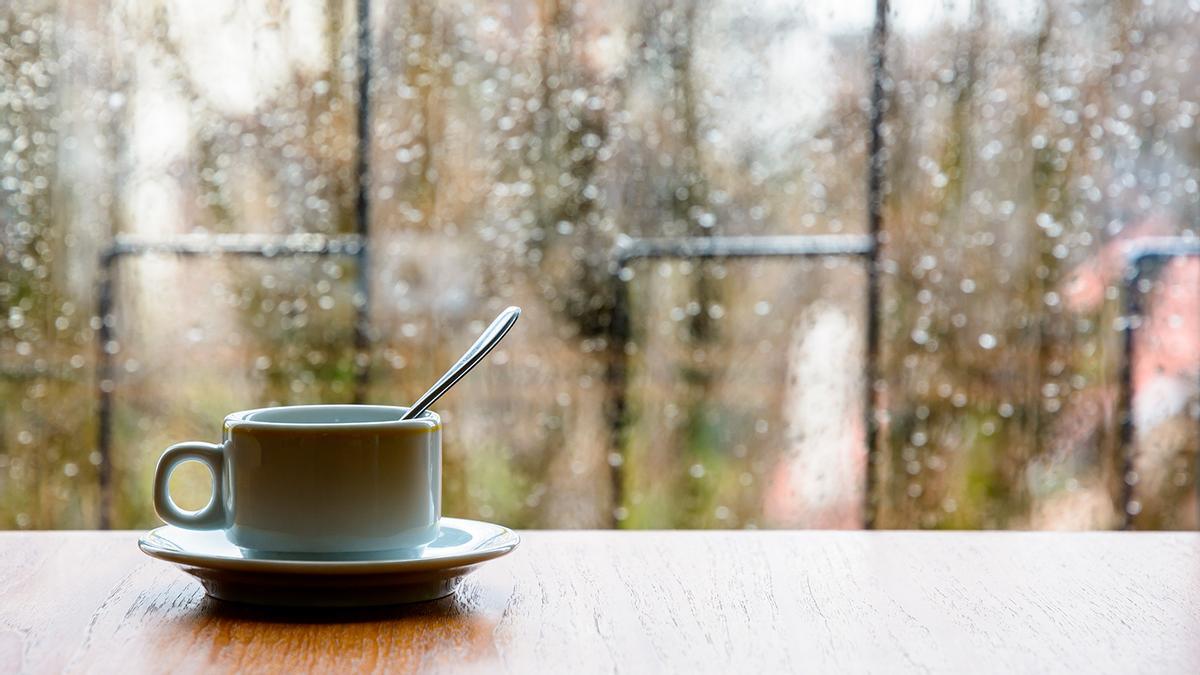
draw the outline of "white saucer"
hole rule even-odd
[[[435,599],[450,594],[476,565],[511,552],[519,542],[518,535],[504,526],[466,519],[442,518],[439,537],[432,543],[419,549],[352,554],[317,555],[311,554],[274,554],[244,549],[231,544],[221,531],[193,531],[170,526],[158,527],[139,538],[139,548],[150,556],[178,564],[186,572],[198,578],[210,596],[227,601],[265,605],[339,607],[397,604]]]

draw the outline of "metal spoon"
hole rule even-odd
[[[400,419],[407,420],[419,417],[435,402],[477,365],[507,334],[521,314],[521,308],[511,305],[498,316],[455,364],[428,390],[417,400]]]

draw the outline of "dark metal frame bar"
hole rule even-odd
[[[868,235],[795,235],[789,236],[701,237],[674,239],[660,239],[656,238],[632,239],[619,243],[613,254],[618,270],[627,266],[629,262],[639,259],[738,258],[849,256],[871,256],[873,252],[873,239]]]
[[[364,402],[369,379],[370,309],[369,243],[370,229],[370,86],[372,63],[370,0],[356,0],[356,64],[357,96],[355,173],[357,186],[355,206],[355,234],[331,237],[317,234],[273,235],[187,235],[166,240],[149,240],[118,236],[100,256],[96,314],[100,320],[97,336],[97,387],[98,406],[97,451],[99,455],[100,529],[111,528],[112,484],[112,394],[114,387],[114,370],[110,351],[115,325],[116,296],[114,292],[118,262],[121,258],[147,255],[208,256],[243,256],[267,259],[312,256],[318,257],[347,256],[356,260],[355,319],[354,332],[355,366],[354,403]]]
[[[1200,257],[1200,241],[1195,238],[1165,237],[1141,239],[1132,243],[1125,251],[1125,270],[1122,303],[1122,317],[1124,321],[1122,333],[1122,358],[1119,389],[1120,445],[1123,455],[1121,478],[1122,530],[1134,529],[1137,514],[1131,511],[1137,479],[1134,465],[1136,452],[1134,439],[1135,427],[1133,412],[1133,366],[1135,362],[1135,334],[1142,322],[1142,292],[1139,287],[1146,274],[1147,264],[1178,257]]]
[[[885,81],[886,77],[886,54],[889,32],[888,16],[890,11],[890,0],[876,0],[875,16],[870,45],[872,87],[869,126],[869,162],[867,184],[868,210],[868,234],[872,243],[867,266],[867,305],[869,314],[866,329],[865,395],[867,460],[864,493],[864,528],[875,529],[877,517],[876,486],[877,481],[879,418],[877,411],[879,395],[880,373],[879,359],[881,318],[879,314],[881,288],[879,262],[880,250],[884,242],[882,218],[885,172],[885,160],[882,127],[887,105]]]
[[[355,255],[357,266],[356,284],[354,345],[355,351],[355,378],[354,403],[361,403],[365,401],[369,372],[370,314],[370,299],[371,293],[368,243],[370,232],[370,170],[371,120],[370,91],[372,72],[371,9],[370,0],[357,0],[357,34],[356,51],[358,103],[356,121],[356,186],[355,219],[356,233],[361,243]]]

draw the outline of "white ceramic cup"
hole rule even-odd
[[[441,419],[431,411],[414,420],[399,420],[407,408],[369,405],[309,405],[258,409],[233,413],[225,418],[222,444],[189,442],[173,445],[163,453],[156,468],[153,505],[164,522],[183,528],[204,530],[223,529],[231,544],[260,551],[330,553],[376,551],[414,548],[432,542],[437,536],[441,510]],[[205,464],[213,476],[213,493],[208,504],[195,512],[182,509],[171,499],[168,483],[173,470],[187,460]]]

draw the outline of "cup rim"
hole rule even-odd
[[[399,406],[364,404],[309,404],[305,405],[271,406],[234,412],[225,417],[224,424],[226,428],[238,427],[245,428],[314,430],[338,430],[399,428],[435,430],[441,427],[440,415],[429,409],[417,419],[400,421],[399,416],[407,411],[409,407]],[[395,414],[398,419],[390,420],[351,422],[289,422],[269,421],[252,419],[253,415],[264,412],[282,410],[305,410],[322,409],[326,410],[351,409],[387,412]]]

